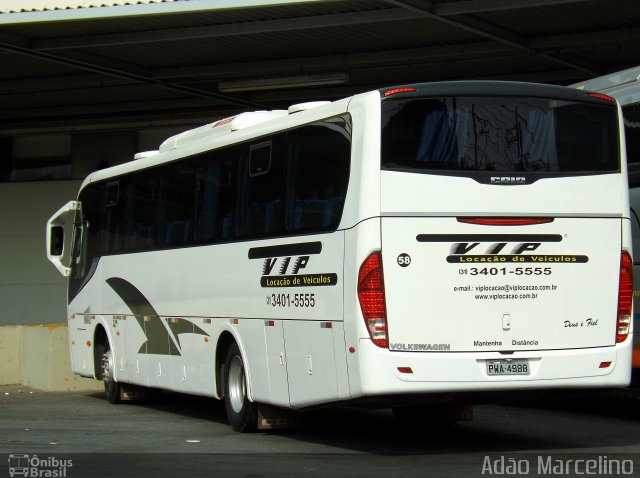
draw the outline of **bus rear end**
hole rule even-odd
[[[458,82],[414,86],[381,92],[380,251],[374,251],[362,262],[358,283],[359,302],[368,336],[361,340],[361,373],[363,394],[412,394],[430,392],[490,391],[545,388],[626,386],[630,379],[632,274],[631,245],[626,173],[618,107],[610,97],[558,87],[498,82]]]

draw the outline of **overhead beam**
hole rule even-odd
[[[554,49],[561,48],[566,49],[572,47],[596,46],[608,43],[617,43],[623,41],[635,41],[640,40],[640,28],[630,28],[626,29],[622,29],[581,33],[575,33],[543,36],[527,39],[526,44],[531,48],[537,50]]]
[[[272,20],[245,22],[197,27],[187,27],[140,32],[120,33],[74,37],[35,40],[30,44],[33,49],[45,51],[146,43],[154,43],[164,41],[177,41],[268,33],[352,25],[398,21],[418,18],[416,14],[400,8],[388,8],[390,9],[302,17]]]
[[[111,77],[126,79],[177,92],[192,96],[215,100],[234,105],[255,108],[262,108],[263,106],[218,93],[193,88],[175,83],[168,82],[152,77],[143,69],[130,64],[124,67],[124,63],[119,62],[121,66],[117,67],[96,63],[95,61],[69,57],[47,52],[35,50],[30,47],[25,47],[22,41],[17,42],[4,36],[0,40],[0,48],[28,57],[63,65],[74,69],[87,71]]]
[[[298,74],[315,70],[357,69],[377,65],[393,65],[406,62],[455,61],[468,56],[493,57],[512,51],[510,47],[493,41],[487,42],[364,53],[316,57],[310,62],[309,58],[298,58],[216,65],[163,68],[137,71],[141,74],[146,74],[156,79],[165,81],[202,79],[217,80],[262,75],[266,69],[271,75],[290,74]],[[105,86],[132,84],[133,80],[114,77],[110,79],[100,74],[75,75],[0,81],[0,92],[24,92],[34,90],[54,90],[58,88],[78,88],[89,87],[101,82]],[[604,31],[599,32],[535,37],[526,40],[527,45],[536,49],[553,49],[556,53],[565,52],[571,47],[596,45],[633,39],[640,40],[640,28]],[[111,67],[124,67],[124,65],[114,62]],[[106,63],[109,59],[100,59],[101,63]],[[85,57],[95,59],[94,55]]]
[[[386,64],[398,62],[419,61],[453,61],[465,56],[483,56],[488,57],[512,51],[512,47],[495,41],[487,41],[444,46],[340,55],[333,55],[310,58],[291,58],[280,60],[236,63],[220,65],[193,66],[152,69],[151,75],[158,78],[171,79],[183,78],[188,79],[206,78],[211,79],[225,79],[262,74],[267,69],[272,75],[300,73],[311,70],[309,65],[318,70],[339,69],[350,69],[364,67],[382,62]],[[554,49],[554,53],[571,53],[573,47],[595,46],[633,39],[640,39],[640,28],[631,28],[596,32],[534,37],[523,40],[530,49],[540,50]],[[529,49],[520,49],[529,53]],[[585,72],[579,72],[582,77]],[[572,63],[578,63],[577,59]]]
[[[435,4],[432,8],[433,13],[440,16],[448,16],[474,14],[535,7],[556,6],[562,4],[567,4],[585,2],[591,0],[468,0],[446,3]]]
[[[487,22],[475,17],[465,18],[464,24],[463,22],[439,15],[433,12],[429,3],[426,9],[422,6],[410,3],[406,0],[384,0],[389,4],[403,8],[421,15],[425,18],[431,19],[455,28],[459,29],[502,43],[515,49],[547,60],[563,66],[573,68],[589,75],[596,76],[600,73],[595,67],[576,63],[545,53],[542,53],[527,46],[525,40],[514,33],[487,23]]]
[[[313,57],[290,58],[279,60],[269,60],[218,65],[211,65],[192,67],[161,68],[150,70],[153,77],[169,80],[178,78],[195,79],[201,78],[223,80],[262,74],[264,77],[267,70],[271,76],[285,74],[306,74],[329,70],[349,70],[378,65],[407,65],[408,63],[446,60],[451,61],[465,57],[474,56],[488,56],[505,53],[511,50],[503,45],[492,42],[477,43],[373,52]]]
[[[105,78],[104,76],[96,74],[81,74],[50,77],[28,78],[12,80],[4,80],[0,81],[0,95],[5,94],[62,90],[69,90],[95,87],[99,85],[117,86],[121,85],[132,84],[132,81],[118,78]]]
[[[389,22],[416,19],[422,17],[421,13],[402,7],[396,7],[382,10],[374,10],[280,19],[194,27],[172,28],[150,31],[80,36],[60,38],[48,38],[31,41],[32,49],[47,51],[146,43],[154,43],[160,41],[177,41],[267,33],[364,24]],[[555,5],[562,4],[584,2],[589,0],[470,0],[450,3],[435,4],[431,8],[431,12],[435,15],[442,17]]]
[[[307,58],[293,58],[278,60],[203,66],[192,66],[146,70],[100,57],[100,64],[108,64],[113,68],[135,68],[138,74],[147,75],[159,80],[226,79],[262,75],[266,69],[271,75],[290,74],[298,74],[310,71],[309,65],[318,70],[358,69],[378,64],[391,65],[401,62],[455,61],[466,56],[492,57],[512,51],[510,47],[493,41],[486,42],[377,52],[317,57],[311,61]],[[632,40],[640,40],[640,27],[616,30],[533,37],[525,40],[527,46],[536,50],[553,50],[556,54],[569,51],[575,47],[587,47]],[[0,81],[0,92],[9,93],[44,89],[49,91],[61,88],[82,88],[101,83],[105,86],[131,84],[133,80],[114,77],[110,79],[100,74],[75,74],[66,76]],[[86,60],[95,59],[95,55],[83,55],[78,57]],[[584,73],[580,73],[579,77],[584,77]],[[0,35],[0,40],[7,39]]]
[[[134,111],[137,113],[143,113],[160,109],[167,109],[180,108],[184,109],[193,108],[201,108],[208,105],[204,105],[201,99],[176,97],[165,99],[160,103],[154,100],[150,101],[130,101],[73,105],[64,104],[43,106],[28,108],[12,108],[0,110],[1,115],[17,119],[26,119],[44,117],[82,116],[83,114],[102,115],[108,116],[116,114],[130,114]]]

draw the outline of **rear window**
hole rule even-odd
[[[409,170],[461,174],[465,172],[537,173],[583,173],[588,174],[619,171],[619,155],[617,110],[613,104],[579,103],[554,99],[511,97],[449,97],[445,98],[420,98],[385,100],[382,105],[382,168],[390,170]]]

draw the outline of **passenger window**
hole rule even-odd
[[[195,203],[195,168],[192,161],[182,161],[162,168],[162,179],[160,191],[159,226],[159,243],[164,246],[179,246],[188,245],[191,241],[191,235]]]
[[[283,134],[266,141],[250,145],[249,177],[246,184],[247,198],[243,219],[243,227],[238,231],[249,237],[270,236],[280,234],[282,230],[284,183],[284,163],[282,142],[284,138]]]
[[[104,188],[105,214],[104,218],[101,218],[101,222],[100,226],[101,232],[100,238],[98,242],[100,252],[111,253],[115,253],[121,251],[123,247],[123,243],[124,231],[122,226],[122,222],[124,218],[124,203],[120,197],[120,189],[121,181],[108,182]]]
[[[156,197],[157,191],[157,180],[153,171],[148,170],[129,176],[126,188],[126,207],[124,211],[124,225],[125,233],[122,239],[126,250],[142,250],[152,248],[157,244],[156,217],[157,201]]]
[[[196,220],[194,238],[195,242],[213,242],[230,240],[235,237],[234,220],[238,179],[238,168],[240,164],[241,152],[240,147],[234,147],[214,153],[208,153],[197,160],[198,167],[196,191]]]
[[[250,176],[253,177],[269,173],[271,161],[272,143],[270,140],[256,144],[252,144],[250,147]]]
[[[119,187],[120,181],[115,181],[106,184],[106,207],[112,207],[118,204],[119,191]]]

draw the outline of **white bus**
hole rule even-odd
[[[82,184],[78,197],[59,210],[48,222],[47,256],[68,279],[68,318],[72,371],[104,381],[108,400],[117,402],[131,385],[223,398],[231,425],[237,431],[255,430],[262,408],[295,409],[346,403],[388,406],[400,417],[419,418],[434,412],[440,416],[485,394],[560,388],[625,387],[630,380],[632,265],[626,164],[619,109],[613,98],[563,87],[522,83],[473,81],[418,84],[369,92],[334,102],[294,105],[288,111],[246,112],[173,136],[143,158],[91,174]]]
[[[633,242],[634,274],[634,313],[633,320],[635,324],[640,323],[640,259],[640,66],[572,85],[581,89],[602,92],[615,98],[622,108],[625,134],[630,198],[630,206]],[[633,362],[632,383],[634,387],[640,386],[640,337],[636,334],[633,339]]]

